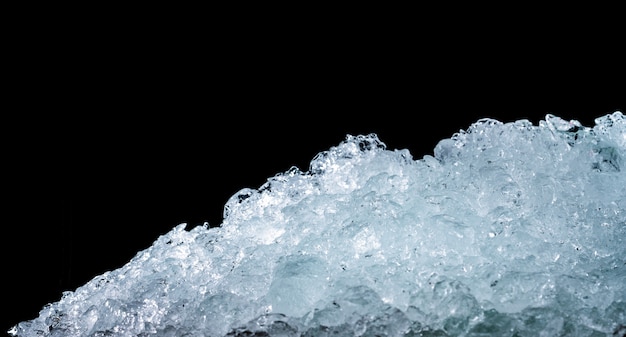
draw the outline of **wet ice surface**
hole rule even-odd
[[[470,336],[624,336],[626,328],[626,117],[618,111],[597,119],[593,127],[549,115],[536,126],[523,119],[509,124],[489,119],[480,120],[437,145],[433,155],[414,160],[408,150],[389,150],[376,135],[347,136],[344,142],[314,157],[307,172],[294,168],[270,178],[261,188],[238,191],[226,204],[223,224],[218,228],[177,226],[118,270],[107,272],[43,308],[39,317],[18,324],[8,332],[15,336]]]

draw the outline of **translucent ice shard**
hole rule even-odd
[[[620,336],[626,329],[626,119],[620,111],[597,119],[592,128],[548,114],[537,126],[524,119],[509,124],[490,119],[480,120],[437,145],[433,155],[414,160],[408,150],[389,150],[375,134],[348,137],[339,145],[317,155],[306,172],[294,168],[270,178],[261,188],[238,191],[225,205],[223,224],[217,228],[197,227],[187,231],[181,223],[121,268],[105,273],[43,308],[37,318],[19,323],[8,332],[14,336],[493,336]]]

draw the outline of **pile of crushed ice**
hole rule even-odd
[[[307,173],[294,168],[270,178],[261,188],[238,191],[226,204],[221,227],[199,226],[187,231],[181,223],[119,269],[107,272],[43,308],[38,318],[19,323],[8,332],[14,336],[494,336],[623,336],[626,331],[626,118],[620,111],[598,118],[592,128],[548,114],[537,126],[524,119],[509,124],[485,118],[437,144],[433,155],[415,161],[407,150],[389,150],[375,134],[353,136],[313,158]]]

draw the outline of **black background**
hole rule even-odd
[[[15,39],[13,70],[17,73],[11,80],[9,113],[2,125],[4,181],[3,263],[5,330],[16,323],[34,318],[45,304],[58,301],[63,291],[73,290],[98,275],[121,266],[179,223],[221,225],[223,207],[229,197],[244,187],[258,188],[270,177],[296,166],[305,171],[316,154],[340,143],[348,135],[376,133],[389,149],[409,149],[415,160],[432,153],[437,142],[487,116],[505,122],[527,118],[535,124],[549,113],[592,127],[594,118],[625,108],[622,66],[611,48],[617,42],[597,40],[578,31],[556,29],[538,39],[522,28],[513,27],[505,35],[497,34],[498,29],[478,24],[450,29],[406,19],[379,22],[375,16],[347,26],[335,18],[309,20],[298,26],[299,19],[250,21],[233,14],[219,25],[209,18],[161,15],[141,21],[113,16],[91,22],[93,17],[70,21],[57,20],[33,30],[22,30],[28,38]]]

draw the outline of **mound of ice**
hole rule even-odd
[[[38,318],[18,324],[8,332],[14,336],[493,336],[624,336],[626,326],[626,119],[621,111],[598,118],[592,128],[548,114],[537,126],[524,119],[509,124],[486,118],[438,143],[432,155],[415,161],[407,150],[390,150],[373,134],[347,137],[341,144],[315,156],[307,173],[294,168],[269,179],[261,188],[238,191],[226,204],[222,227],[185,229],[185,224],[179,225],[119,269],[105,273],[43,308]]]

